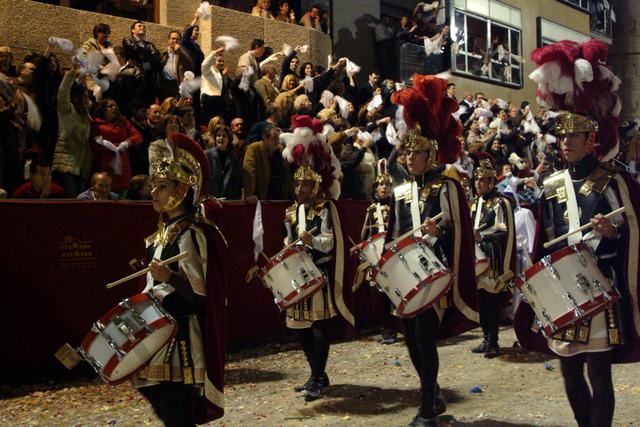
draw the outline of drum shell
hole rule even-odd
[[[274,294],[274,301],[281,311],[285,310],[298,302],[310,297],[328,283],[325,275],[313,262],[311,255],[300,246],[295,246],[272,258],[271,262],[261,269],[259,276],[265,287]],[[294,280],[297,285],[293,287]]]
[[[367,262],[369,265],[374,266],[377,264],[380,259],[384,249],[384,243],[386,235],[386,231],[373,235],[359,244],[356,249],[362,262]]]
[[[558,250],[532,266],[514,280],[514,286],[523,297],[524,301],[530,304],[544,333],[549,337],[562,332],[581,321],[591,318],[616,303],[621,296],[610,280],[599,269],[594,255],[586,243],[581,242]]]
[[[383,254],[379,262],[372,270],[372,282],[387,295],[396,308],[394,313],[399,317],[406,318],[413,317],[428,309],[450,290],[453,282],[451,272],[441,262],[421,238],[412,236],[399,242]],[[420,259],[427,261],[431,268],[430,272]]]
[[[162,307],[160,303],[147,294],[141,293],[125,299],[110,310],[98,320],[84,338],[80,346],[81,351],[91,364],[98,363],[94,367],[106,381],[115,384],[121,383],[129,378],[137,371],[145,366],[155,353],[174,337],[177,331],[177,323]],[[149,332],[140,324],[135,321],[133,314],[126,304],[141,317],[154,330]],[[119,320],[123,320],[125,325],[130,329],[132,340],[118,327]],[[110,345],[104,334],[109,337],[116,346],[126,353],[123,357]],[[104,327],[104,333],[99,332],[98,323]]]

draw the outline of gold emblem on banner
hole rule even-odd
[[[96,261],[93,249],[93,241],[82,241],[67,235],[62,242],[58,242],[60,268],[64,270],[81,269],[92,269],[96,267]]]

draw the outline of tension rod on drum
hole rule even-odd
[[[150,271],[150,266],[144,269],[123,278],[111,283],[107,284],[105,288],[109,289],[135,278],[142,276],[146,274]],[[161,261],[159,264],[164,266],[186,258],[190,255],[186,251],[179,254],[166,260]]]
[[[386,244],[385,243],[384,249],[387,250],[399,242],[411,236],[414,232],[419,230],[422,228],[423,224],[421,224],[421,225],[405,233],[394,240]],[[430,218],[431,220],[436,221],[440,220],[443,216],[445,212],[441,212],[432,218]]]
[[[590,222],[578,228],[567,233],[552,240],[543,244],[543,248],[548,248],[553,245],[564,240],[570,236],[574,234],[582,231],[589,228],[593,227],[593,224]],[[604,214],[604,218],[609,218],[617,214],[624,212],[625,207],[623,206],[605,215]]]

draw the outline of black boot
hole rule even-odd
[[[436,415],[440,415],[446,412],[447,408],[446,402],[444,396],[441,391],[439,387],[438,386],[438,390],[435,401],[435,411]]]
[[[418,411],[418,413],[413,419],[409,425],[409,427],[434,427],[438,426],[437,417],[427,418],[423,417]]]
[[[475,353],[479,354],[482,353],[486,353],[489,347],[489,343],[487,338],[485,337],[481,343],[477,346],[472,348],[470,352]]]
[[[325,372],[319,377],[318,381],[322,388],[327,387],[331,384],[330,383],[327,373]]]
[[[384,329],[382,335],[380,342],[382,344],[392,344],[397,342],[397,334],[394,330]]]
[[[487,349],[484,355],[484,357],[489,359],[494,358],[499,356],[500,354],[499,346],[496,344],[490,344]]]
[[[314,375],[310,376],[306,383],[302,385],[298,385],[294,386],[294,391],[297,392],[301,392],[307,390],[313,381],[314,377],[312,376]]]
[[[321,397],[322,391],[322,386],[319,380],[314,379],[305,391],[304,397],[305,401],[310,402],[316,400]]]

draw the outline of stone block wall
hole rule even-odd
[[[20,62],[26,53],[34,51],[44,51],[48,46],[47,41],[50,36],[69,38],[77,48],[86,40],[92,36],[92,29],[95,24],[102,22],[109,24],[111,28],[111,41],[117,44],[130,34],[130,27],[132,20],[124,18],[41,3],[28,0],[0,0],[0,45],[8,45],[12,48],[16,64]],[[200,22],[202,34],[200,43],[205,54],[209,53],[213,46],[218,46],[214,41],[217,36],[224,35],[236,37],[240,42],[240,47],[225,54],[226,62],[232,72],[235,68],[238,57],[249,49],[252,38],[262,38],[276,51],[280,51],[284,42],[294,46],[308,44],[310,48],[307,54],[300,54],[301,62],[308,61],[326,66],[326,56],[332,52],[331,39],[325,34],[295,25],[268,20],[233,10],[213,6],[212,11],[212,20]],[[163,0],[160,9],[160,18],[163,25],[147,22],[147,38],[161,51],[165,50],[167,36],[170,30],[175,29],[181,30],[192,21],[200,0]],[[72,56],[55,51],[63,65],[68,65]]]

